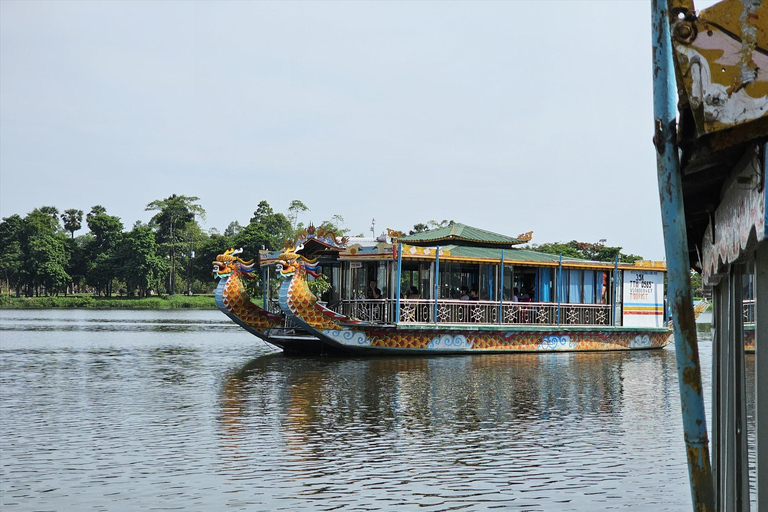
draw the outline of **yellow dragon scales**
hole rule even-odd
[[[348,319],[317,303],[318,299],[311,291],[307,282],[307,274],[318,276],[317,270],[318,266],[317,260],[304,257],[298,253],[304,248],[303,244],[298,244],[294,247],[287,245],[284,251],[279,257],[280,261],[277,265],[277,270],[285,280],[281,286],[280,293],[281,306],[288,309],[300,322],[305,323],[316,329],[336,329],[341,328],[340,319]]]
[[[255,279],[252,273],[254,266],[253,261],[244,261],[237,256],[243,251],[231,249],[222,254],[218,255],[213,263],[213,275],[220,280],[214,294],[216,303],[220,310],[248,331],[266,340],[263,330],[282,327],[284,317],[264,310],[253,303],[245,287],[244,279]]]

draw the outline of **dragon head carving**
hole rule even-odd
[[[280,254],[278,258],[279,262],[275,265],[280,277],[290,277],[302,270],[316,278],[319,274],[317,271],[319,265],[316,259],[310,259],[298,253],[304,248],[303,243],[293,246],[287,243],[284,252]]]
[[[256,276],[252,275],[254,264],[253,260],[245,261],[236,255],[243,253],[243,248],[237,250],[233,249],[229,249],[223,254],[218,255],[213,263],[213,273],[214,277],[219,278],[225,277],[233,274],[238,274],[250,279],[252,279]]]

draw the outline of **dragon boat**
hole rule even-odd
[[[671,331],[667,326],[664,304],[664,262],[607,263],[558,256],[515,247],[531,240],[531,232],[513,238],[453,222],[448,227],[408,236],[391,230],[376,239],[339,238],[332,232],[310,226],[280,253],[260,253],[261,269],[272,269],[283,279],[276,301],[282,313],[281,320],[302,329],[312,340],[336,351],[366,354],[443,354],[661,349],[670,341]],[[333,286],[321,299],[311,292],[308,282],[322,274]],[[478,300],[463,300],[460,296],[463,287],[477,292]],[[381,298],[368,298],[368,289],[380,291]]]
[[[253,260],[245,261],[238,256],[243,251],[231,249],[222,254],[218,255],[213,263],[213,276],[219,280],[215,292],[215,302],[221,311],[244,329],[271,345],[288,353],[321,353],[327,349],[317,337],[291,324],[279,310],[271,311],[267,305],[260,307],[252,301],[245,284],[254,278],[255,264]]]

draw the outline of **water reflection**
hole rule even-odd
[[[686,487],[659,491],[659,472],[670,471],[661,480],[686,480],[685,462],[671,455],[673,424],[658,419],[674,415],[674,360],[667,351],[635,353],[517,354],[437,358],[324,359],[293,359],[277,356],[257,358],[232,373],[223,385],[220,422],[225,470],[232,480],[291,480],[302,499],[330,499],[339,507],[361,502],[348,488],[398,492],[397,505],[414,506],[426,501],[441,510],[471,506],[556,507],[625,503],[633,495],[653,489],[653,499],[643,495],[642,503],[658,503],[664,511],[678,509],[671,504],[685,502]],[[265,438],[279,439],[285,449],[281,464],[256,446]],[[262,474],[258,468],[270,468],[270,474]]]

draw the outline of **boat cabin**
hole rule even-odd
[[[530,233],[514,238],[452,222],[448,227],[408,236],[392,231],[378,238],[348,238],[345,244],[316,244],[304,255],[319,260],[323,275],[332,287],[319,298],[331,309],[353,319],[371,323],[391,325],[474,324],[552,326],[586,326],[664,327],[666,323],[664,303],[664,263],[644,261],[631,264],[582,260],[515,247],[530,241]],[[260,254],[260,264],[267,280],[279,253]]]

